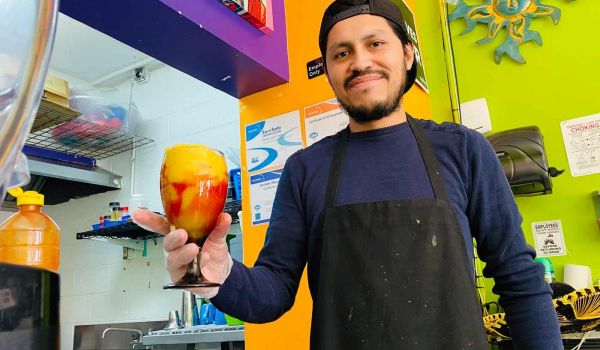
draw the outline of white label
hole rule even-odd
[[[462,124],[466,126],[483,134],[491,131],[492,127],[491,120],[486,100],[485,98],[481,98],[463,103],[460,105],[460,109]]]
[[[345,128],[349,122],[349,117],[340,107],[336,98],[304,108],[305,121],[306,143],[307,147],[328,136],[332,135]]]
[[[269,223],[274,200],[280,177],[283,169],[275,171],[268,171],[264,173],[256,174],[250,176],[250,191],[251,205],[252,225],[257,225],[267,223]]]
[[[532,225],[537,255],[539,257],[558,256],[562,256],[566,255],[566,251],[563,232],[561,222],[560,220],[552,220],[554,221],[533,222]]]

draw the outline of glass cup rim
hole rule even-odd
[[[215,148],[211,147],[201,144],[177,144],[168,147],[165,149],[165,153],[169,151],[170,150],[177,148],[184,148],[182,147],[189,148],[205,148],[210,150],[214,152],[222,157],[225,157],[225,153]]]

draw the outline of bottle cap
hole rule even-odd
[[[536,258],[535,261],[542,264],[543,265],[546,272],[549,272],[554,273],[554,271],[552,263],[548,258]]]
[[[17,199],[17,206],[28,205],[35,205],[44,206],[44,195],[41,194],[35,191],[24,191],[19,187],[11,189],[8,190],[9,194]]]

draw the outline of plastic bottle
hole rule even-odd
[[[126,221],[130,220],[129,208],[126,206],[120,208],[121,214],[121,220],[122,222],[126,222]]]
[[[542,264],[544,267],[545,272],[544,276],[545,280],[549,283],[551,283],[555,282],[555,276],[553,267],[552,263],[549,259],[545,258],[536,258],[535,261]]]
[[[60,255],[60,228],[51,218],[42,212],[41,208],[44,204],[44,196],[34,191],[28,191],[24,192],[19,188],[8,191],[12,196],[16,197],[19,211],[8,218],[0,226],[0,262],[36,267],[58,272]]]
[[[121,221],[121,216],[120,207],[116,207],[118,206],[112,208],[111,216],[110,217],[110,221],[112,221],[116,222]]]

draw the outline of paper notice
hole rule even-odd
[[[561,122],[561,128],[569,165],[572,176],[579,176],[600,173],[600,114],[596,114],[590,116],[568,120]]]
[[[537,255],[538,257],[559,256],[566,255],[566,251],[563,232],[561,222],[560,220],[555,220],[553,221],[533,222],[532,225]]]
[[[270,171],[250,176],[250,191],[251,205],[252,225],[257,225],[269,222],[276,192],[283,169],[274,171]]]
[[[348,116],[340,107],[336,98],[304,108],[306,140],[307,147],[326,137],[334,134],[343,129],[348,125],[349,120]]]

